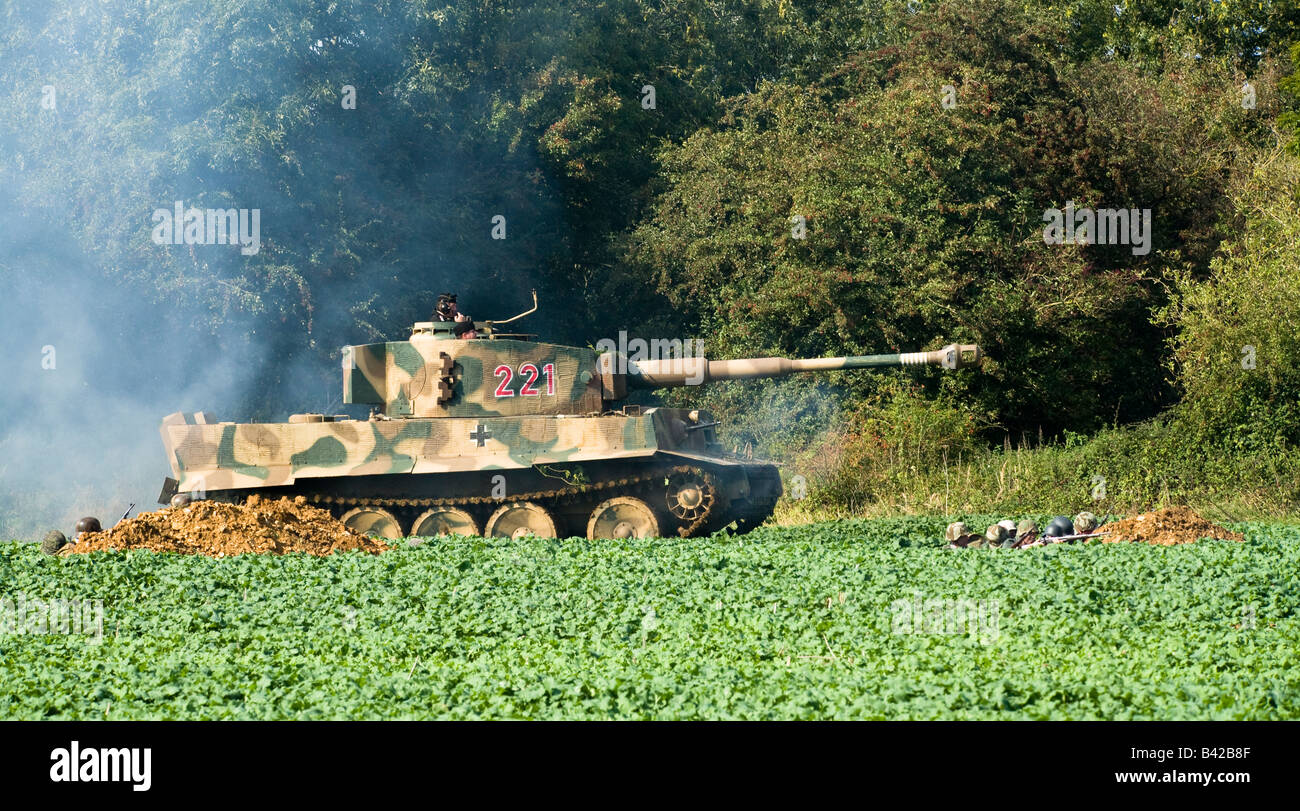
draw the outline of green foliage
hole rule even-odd
[[[1217,75],[1182,63],[1178,49],[1160,50],[1158,65],[1116,58],[1142,50],[1144,38],[1195,24],[1207,64],[1242,53],[1230,32],[1248,35],[1276,55],[1293,34],[1294,11],[1282,3],[1129,2],[1122,13],[1102,2],[812,3],[646,2],[453,2],[295,4],[178,1],[150,6],[116,0],[82,9],[44,5],[5,7],[0,174],[4,208],[25,212],[19,233],[48,224],[14,266],[76,264],[79,277],[100,278],[153,301],[179,344],[225,341],[227,351],[260,356],[264,369],[246,413],[277,412],[306,360],[320,389],[331,385],[338,343],[398,336],[452,280],[472,280],[467,310],[492,316],[536,285],[548,301],[546,334],[579,343],[628,327],[666,334],[719,334],[719,350],[782,346],[772,332],[793,311],[793,349],[859,351],[951,337],[1000,338],[998,383],[973,394],[988,404],[1007,381],[1044,388],[1102,383],[1149,389],[1150,365],[1135,355],[1152,341],[1139,266],[1124,258],[1050,253],[1033,244],[1041,207],[1064,201],[1163,201],[1166,239],[1190,261],[1204,253],[1204,228],[1182,222],[1215,211],[1215,154],[1198,147],[1201,163],[1190,167],[1181,145],[1220,140],[1202,121],[1214,115]],[[254,205],[265,212],[266,243],[257,257],[152,245],[148,212],[178,199],[196,206]],[[1160,390],[1056,417],[1008,411],[1007,428],[1094,428],[1103,412],[1144,418],[1163,402]],[[1112,347],[1087,328],[1057,337],[1044,327],[1047,308],[1109,318],[1132,337]],[[504,245],[484,238],[489,215],[506,213],[512,235]],[[785,219],[798,211],[810,216],[811,239],[795,245]],[[74,258],[52,261],[40,247],[71,235]],[[958,87],[958,110],[939,109],[937,84]],[[36,103],[46,83],[59,90],[57,112]],[[344,85],[358,89],[358,110],[340,108]],[[738,277],[722,288],[709,282],[734,265]],[[656,86],[656,108],[640,106],[646,83]],[[631,235],[652,210],[658,223]],[[636,245],[639,263],[619,261]]]
[[[1287,149],[1294,155],[1300,156],[1300,41],[1292,47],[1290,54],[1291,59],[1290,72],[1279,80],[1279,89],[1286,99],[1288,109],[1277,117],[1282,128],[1291,132],[1292,136]]]
[[[1288,45],[1300,39],[1300,10],[1291,0],[1123,0],[1025,0],[1024,7],[1042,9],[1054,17],[1069,33],[1070,52],[1075,58],[1111,54],[1157,69],[1170,52],[1181,50],[1207,57],[1223,57],[1248,70],[1270,55],[1284,53]]]
[[[891,18],[891,43],[853,59],[817,84],[768,83],[730,103],[719,128],[701,131],[661,154],[666,179],[650,219],[637,230],[629,258],[655,277],[674,303],[700,320],[718,355],[836,354],[934,347],[951,340],[978,341],[991,357],[981,373],[958,376],[949,396],[979,406],[1010,432],[1080,430],[1153,416],[1172,401],[1160,371],[1162,334],[1151,322],[1151,309],[1162,301],[1162,279],[1177,268],[1204,266],[1220,240],[1218,213],[1237,144],[1263,137],[1259,124],[1242,113],[1229,66],[1211,60],[1171,57],[1169,76],[1153,76],[1121,61],[1060,62],[1061,36],[1044,19],[993,0],[968,0]],[[1136,256],[1128,246],[1050,246],[1042,243],[1043,211],[1070,201],[1079,206],[1151,209],[1155,225],[1152,253]],[[862,400],[874,384],[863,375],[846,384],[852,398]],[[945,84],[954,86],[958,105],[950,111],[941,104]],[[792,234],[793,216],[807,218],[807,239]],[[940,375],[932,374],[926,384],[935,393]],[[1082,389],[1093,397],[1061,396]]]
[[[1202,282],[1184,278],[1165,318],[1179,330],[1174,343],[1177,375],[1185,394],[1177,409],[1183,430],[1193,433],[1206,448],[1219,448],[1229,453],[1277,452],[1300,445],[1300,311],[1300,165],[1300,161],[1278,149],[1262,155],[1232,201],[1245,227],[1211,266],[1211,276]]]
[[[860,510],[884,501],[896,502],[896,494],[915,491],[910,485],[919,476],[960,467],[962,459],[973,456],[985,446],[977,433],[981,419],[970,407],[950,405],[946,400],[927,400],[917,388],[895,378],[885,383],[877,394],[854,409],[839,416],[824,442],[818,442],[789,468],[806,474],[813,486],[813,504],[846,506],[849,510]],[[946,510],[946,504],[928,504],[934,510]]]
[[[971,442],[968,427],[942,404],[916,402],[909,433],[899,431],[897,451],[872,443],[869,436],[848,431],[833,433],[827,441],[793,457],[785,467],[786,476],[804,475],[809,492],[806,501],[783,500],[776,515],[784,522],[853,515],[950,514],[963,511],[1009,514],[1034,513],[1045,509],[1070,514],[1083,510],[1105,513],[1129,513],[1172,504],[1190,504],[1215,518],[1290,515],[1300,500],[1300,454],[1293,448],[1257,445],[1253,453],[1224,452],[1178,417],[1101,430],[1087,437],[1074,434],[1061,444],[1023,435],[999,448]],[[917,425],[930,425],[928,434]]]
[[[0,171],[17,204],[67,227],[106,279],[134,285],[176,308],[208,310],[197,334],[241,317],[276,326],[277,357],[327,331],[363,328],[367,338],[396,334],[430,311],[433,296],[453,280],[473,276],[487,306],[487,290],[525,292],[530,283],[579,306],[551,312],[557,332],[607,328],[608,295],[634,293],[663,309],[652,288],[608,271],[607,243],[634,219],[656,167],[651,155],[659,141],[684,137],[714,119],[720,99],[745,91],[757,77],[824,72],[850,47],[870,43],[872,11],[847,10],[834,21],[778,1],[749,4],[737,11],[709,0],[664,6],[639,2],[457,2],[217,3],[182,0],[147,7],[117,0],[90,8],[5,8],[4,104],[14,112],[0,127],[7,144]],[[241,205],[263,209],[268,242],[254,259],[151,245],[148,213],[177,199],[198,207]],[[507,214],[510,235],[505,245],[485,238],[492,214]],[[35,104],[46,83],[59,91],[57,112]],[[640,105],[643,85],[655,84],[659,103],[650,111]],[[357,88],[357,110],[341,108],[342,87]]]
[[[105,619],[103,643],[59,635],[0,635],[0,718],[231,719],[387,718],[750,719],[882,718],[1295,719],[1300,677],[1290,663],[1300,639],[1300,598],[1288,579],[1300,566],[1300,534],[1294,526],[1245,524],[1246,544],[1208,541],[1179,548],[1116,545],[966,552],[940,549],[942,519],[910,519],[765,529],[746,537],[631,541],[463,540],[368,555],[208,558],[128,552],[50,559],[28,545],[0,544],[0,577],[8,597],[102,599]],[[986,619],[973,633],[900,633],[899,610],[918,599],[985,601]]]
[[[586,344],[624,329],[646,336],[704,337],[710,357],[854,354],[979,341],[989,356],[982,371],[908,373],[938,414],[970,413],[985,439],[1092,432],[1155,417],[1188,393],[1182,426],[1203,441],[1201,457],[1226,444],[1254,458],[1295,444],[1296,402],[1288,331],[1258,337],[1268,311],[1293,313],[1294,267],[1282,253],[1295,230],[1268,218],[1294,216],[1290,186],[1258,184],[1253,198],[1230,205],[1249,157],[1299,120],[1300,80],[1282,66],[1288,47],[1300,64],[1300,5],[1282,0],[939,0],[874,2],[570,0],[277,3],[266,0],[73,3],[0,6],[0,203],[0,286],[12,288],[17,330],[34,339],[66,318],[82,326],[87,401],[148,391],[169,404],[218,388],[228,401],[193,403],[230,419],[277,419],[294,410],[334,410],[339,344],[402,337],[444,288],[458,287],[466,310],[479,317],[510,315],[538,287],[544,310],[527,325],[552,341]],[[804,453],[849,460],[836,487],[854,505],[931,485],[933,455],[888,474],[866,450],[862,404],[889,402],[896,375],[862,375],[716,386],[694,401],[723,418],[730,444],[790,459]],[[258,255],[152,244],[150,212],[180,199],[195,206],[260,208],[264,243]],[[1065,204],[1151,208],[1157,226],[1151,255],[1135,256],[1124,246],[1043,246],[1041,213]],[[58,404],[96,414],[78,398],[7,386],[0,410],[48,413]],[[0,521],[19,526],[35,500],[0,492]],[[1247,342],[1259,348],[1259,375],[1233,377],[1232,361]],[[81,307],[27,307],[37,288],[84,302]],[[212,372],[212,359],[234,359],[246,374],[227,385]],[[1159,434],[1171,458],[1191,458],[1176,431]],[[509,239],[487,239],[490,216],[507,216]],[[915,397],[899,425],[930,425]],[[1257,86],[1257,108],[1241,108],[1243,81]],[[793,215],[807,217],[808,239],[792,237]],[[5,352],[9,380],[31,370]],[[340,107],[345,85],[357,89],[357,110]],[[40,104],[46,84],[58,90],[57,110]],[[942,107],[943,85],[955,87],[957,107]],[[644,86],[654,85],[656,106],[642,106]],[[819,447],[827,433],[850,450]]]

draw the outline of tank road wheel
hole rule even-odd
[[[633,497],[617,497],[605,501],[598,505],[592,513],[587,526],[587,538],[592,539],[650,538],[660,536],[659,523],[650,507],[643,500]]]
[[[413,524],[411,536],[430,537],[451,535],[476,536],[480,534],[478,527],[472,516],[464,510],[452,507],[435,507],[420,515]]]
[[[340,519],[344,525],[364,535],[392,539],[400,539],[403,535],[399,522],[392,514],[382,508],[365,506],[355,508],[345,513]]]
[[[711,483],[692,473],[675,473],[669,477],[666,495],[667,506],[672,515],[685,522],[695,522],[708,515],[714,505],[715,495]]]
[[[495,511],[488,519],[484,535],[490,537],[521,538],[531,536],[546,538],[557,538],[556,524],[547,510],[533,502],[518,502],[504,505]]]

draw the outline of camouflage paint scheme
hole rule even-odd
[[[672,416],[654,409],[638,416],[485,418],[477,419],[342,420],[325,422],[244,424],[199,422],[205,415],[168,415],[161,430],[179,491],[214,490],[286,485],[300,478],[458,472],[526,468],[534,465],[649,456],[661,448],[659,436],[671,438],[673,431],[662,424]]]
[[[640,361],[614,353],[523,340],[494,334],[492,322],[476,322],[479,339],[455,340],[448,324],[417,323],[409,340],[344,347],[342,364],[344,402],[378,407],[368,420],[317,414],[293,414],[286,423],[239,424],[215,421],[209,414],[172,414],[163,419],[161,434],[178,492],[210,494],[229,490],[232,497],[265,488],[327,496],[364,483],[370,496],[401,490],[437,495],[482,485],[476,474],[483,471],[527,471],[518,480],[536,481],[536,466],[589,464],[608,486],[685,461],[713,474],[719,493],[750,519],[761,522],[781,492],[779,476],[774,466],[725,453],[716,440],[714,419],[706,411],[631,406],[614,410],[630,389],[681,386],[720,380],[778,376],[794,372],[930,364],[954,368],[980,361],[977,347],[952,345],[932,352],[800,360],[777,358],[713,361],[702,358]],[[394,475],[410,474],[412,487],[394,484]]]
[[[604,410],[595,350],[508,339],[490,340],[449,340],[418,333],[409,341],[346,347],[343,354],[344,402],[382,406],[388,417],[488,417],[599,413]],[[453,365],[450,374],[442,374],[443,356]],[[450,399],[439,385],[445,380],[451,386]],[[536,371],[520,373],[522,367]]]

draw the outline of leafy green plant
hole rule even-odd
[[[1177,548],[1098,544],[1028,550],[956,551],[940,548],[944,519],[917,517],[759,530],[749,536],[615,541],[460,539],[371,555],[204,558],[133,552],[50,558],[26,544],[0,544],[0,579],[7,595],[102,599],[105,635],[100,645],[72,635],[0,635],[0,718],[734,718],[757,719],[812,718],[1295,718],[1300,677],[1291,663],[1300,638],[1300,596],[1291,584],[1300,568],[1300,527],[1271,524],[1243,524],[1246,543],[1208,541]],[[996,634],[896,633],[896,606],[917,599],[997,602]],[[975,525],[993,518],[964,516]]]
[[[1183,430],[1194,433],[1204,446],[1232,453],[1283,452],[1300,444],[1300,333],[1293,327],[1300,319],[1300,202],[1300,160],[1277,148],[1260,154],[1232,200],[1245,226],[1212,264],[1208,280],[1180,277],[1178,291],[1163,317],[1177,332],[1173,368],[1185,392],[1177,410]]]

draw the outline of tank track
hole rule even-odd
[[[317,494],[308,496],[309,501],[342,511],[361,506],[400,508],[463,507],[469,506],[491,505],[495,507],[512,502],[532,502],[549,507],[565,503],[592,501],[594,506],[595,499],[588,498],[589,494],[600,494],[604,491],[614,491],[609,495],[629,495],[642,493],[655,483],[674,473],[691,473],[704,477],[708,474],[697,466],[681,465],[670,468],[659,468],[645,473],[585,484],[567,485],[561,488],[518,493],[497,498],[489,496],[474,496],[431,498],[407,498],[353,497]],[[706,523],[712,517],[716,503],[694,522],[676,529],[682,537],[688,537]],[[652,508],[659,507],[652,502]]]
[[[646,471],[584,483],[565,483],[554,488],[515,492],[500,498],[490,496],[396,497],[299,492],[292,488],[254,488],[209,494],[219,500],[240,502],[255,494],[270,498],[300,496],[340,517],[348,510],[358,507],[376,507],[391,510],[407,530],[417,512],[436,507],[466,508],[479,513],[480,529],[484,510],[515,502],[532,502],[551,510],[558,520],[564,517],[572,533],[578,534],[578,517],[590,513],[603,498],[634,496],[641,498],[659,515],[662,531],[687,537],[724,528],[735,521],[740,533],[747,532],[767,518],[775,506],[774,498],[744,504],[739,510],[735,504],[727,505],[721,497],[722,488],[716,474],[704,466],[685,464],[657,466]],[[676,474],[695,476],[714,493],[706,509],[692,518],[677,518],[666,508],[664,480]],[[756,474],[779,476],[774,469]],[[557,484],[565,480],[556,475]]]

